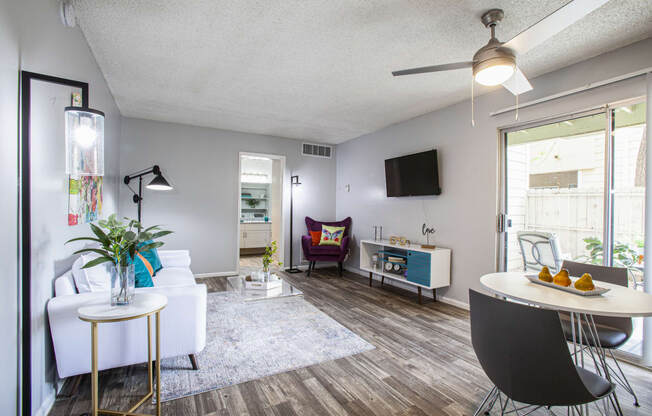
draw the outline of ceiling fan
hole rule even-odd
[[[568,3],[517,35],[507,42],[500,42],[495,36],[495,29],[497,25],[504,17],[504,12],[499,9],[491,9],[482,15],[481,20],[484,25],[491,30],[491,38],[488,43],[477,51],[474,55],[472,61],[454,63],[414,68],[392,72],[393,76],[398,76],[452,70],[466,68],[472,68],[474,80],[480,84],[490,86],[501,84],[514,95],[519,95],[532,89],[531,85],[523,73],[516,64],[516,55],[522,55],[603,5],[610,0],[575,0]]]

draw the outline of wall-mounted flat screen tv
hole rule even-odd
[[[439,184],[437,154],[436,149],[409,155],[385,160],[386,189],[388,197],[418,196],[431,195],[439,195],[441,191]]]

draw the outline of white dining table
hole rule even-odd
[[[554,288],[534,283],[527,279],[525,272],[498,272],[484,275],[480,280],[482,286],[493,295],[543,308],[570,313],[571,323],[573,330],[573,355],[576,365],[584,366],[584,351],[587,350],[599,375],[604,374],[608,380],[612,381],[605,351],[601,346],[597,335],[598,331],[593,316],[628,317],[652,317],[652,295],[622,286],[600,281],[594,281],[595,286],[610,289],[607,293],[597,296],[582,296]],[[588,339],[592,341],[593,347],[582,346],[582,339]],[[616,398],[613,404],[617,414],[621,411]],[[588,413],[588,406],[584,406],[582,413]]]
[[[622,286],[599,281],[593,281],[596,286],[611,289],[607,293],[597,296],[582,296],[530,282],[526,277],[524,272],[498,272],[484,275],[480,280],[482,286],[493,294],[554,310],[584,314],[619,317],[647,317],[652,316],[652,295]]]

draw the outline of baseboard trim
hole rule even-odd
[[[445,296],[437,295],[437,301],[466,310],[470,310],[468,303],[462,302],[458,300]],[[401,288],[415,293],[417,292],[416,287],[408,284],[403,284],[399,281],[392,281],[392,284]],[[345,266],[344,269],[351,272],[368,278],[369,272],[364,271],[350,266]],[[432,297],[430,290],[423,292],[423,297],[429,298]],[[373,279],[379,281],[381,280],[378,277],[374,275]]]
[[[201,278],[218,277],[222,277],[233,276],[238,275],[238,272],[234,271],[228,271],[224,272],[220,272],[202,273],[194,274],[195,278]]]

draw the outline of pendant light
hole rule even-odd
[[[65,140],[66,162],[66,174],[76,177],[83,176],[104,176],[104,122],[105,116],[103,112],[85,107],[70,106],[65,108]]]

